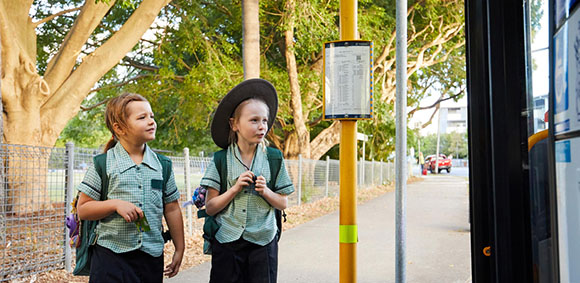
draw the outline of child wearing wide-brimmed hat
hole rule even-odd
[[[211,132],[214,142],[226,151],[227,178],[221,178],[214,161],[209,165],[200,183],[207,188],[206,210],[209,215],[213,215],[220,227],[211,242],[212,248],[212,267],[210,275],[210,282],[277,282],[278,230],[276,223],[275,209],[284,210],[287,205],[287,196],[295,190],[282,161],[278,174],[271,174],[265,142],[265,137],[275,120],[278,106],[277,90],[267,81],[262,79],[249,79],[235,86],[222,100],[217,108],[212,121]],[[221,179],[227,180],[227,190],[220,195]],[[272,175],[277,175],[276,180],[270,180]]]

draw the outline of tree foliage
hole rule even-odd
[[[167,4],[169,0],[125,0],[117,2],[112,0],[103,1],[23,0],[0,0],[0,33],[2,33],[2,68],[3,142],[16,144],[53,146],[68,121],[76,115],[82,102],[96,82],[117,81],[113,75],[105,76],[110,69],[116,66],[120,59],[135,46],[157,16],[158,12]]]
[[[440,135],[440,144],[439,153],[447,155],[453,155],[453,158],[458,158],[463,159],[468,158],[468,144],[467,133],[462,133],[453,132],[449,133],[445,133]],[[421,143],[421,150],[425,156],[430,155],[435,155],[437,146],[437,134],[431,134],[424,137],[420,137],[420,139],[415,141]],[[418,149],[417,147],[414,148]]]
[[[103,88],[114,87],[115,92],[132,91],[141,93],[151,100],[159,125],[158,136],[153,146],[176,150],[195,145],[209,151],[216,149],[208,135],[212,112],[228,90],[243,79],[242,54],[242,32],[241,1],[231,0],[198,1],[192,0],[174,0],[161,13],[162,24],[154,28],[155,38],[140,45],[122,61],[124,76],[119,72],[100,83]],[[291,158],[307,148],[299,146],[296,121],[302,121],[307,130],[309,145],[312,149],[311,158],[318,158],[338,144],[338,124],[322,120],[322,55],[324,42],[339,40],[339,1],[317,0],[276,1],[260,1],[260,25],[261,77],[271,81],[277,88],[280,102],[277,120],[269,139]],[[409,59],[409,107],[417,107],[420,100],[432,92],[421,91],[429,85],[450,89],[443,96],[450,96],[465,81],[463,1],[449,0],[409,0],[409,29],[408,33]],[[358,123],[359,131],[372,136],[369,149],[376,159],[387,159],[394,149],[395,126],[394,119],[395,76],[395,0],[359,0],[359,38],[374,41],[374,98],[375,119]],[[88,106],[111,95],[98,91],[93,100],[83,103]],[[297,76],[296,86],[288,77],[293,71]],[[297,104],[302,106],[302,117],[297,116]],[[295,70],[291,71],[291,59],[295,60]]]

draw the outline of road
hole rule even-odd
[[[452,167],[451,173],[447,173],[444,169],[440,174],[441,175],[446,175],[462,177],[468,177],[469,175],[469,168],[467,167]],[[417,176],[421,174],[419,165],[414,165],[413,168],[413,173],[416,177]],[[427,170],[427,174],[431,175],[433,173],[429,173]]]

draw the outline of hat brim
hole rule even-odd
[[[220,102],[215,112],[211,125],[211,130],[212,138],[219,147],[226,149],[229,144],[230,125],[229,120],[238,105],[245,100],[252,98],[257,98],[263,100],[267,105],[269,109],[268,126],[268,130],[271,129],[277,114],[278,106],[278,98],[276,90],[273,85],[265,80],[256,78],[246,80],[240,83],[230,90],[226,96]]]

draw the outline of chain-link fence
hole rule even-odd
[[[68,244],[69,240],[65,219],[70,212],[72,199],[77,195],[76,188],[83,178],[95,155],[100,153],[100,149],[75,148],[70,142],[66,148],[53,148],[0,144],[0,178],[2,186],[0,190],[0,244],[2,256],[0,263],[0,281],[11,280],[50,270],[61,269],[71,270],[71,264],[74,258],[73,251]],[[285,166],[297,190],[289,198],[289,206],[299,205],[339,194],[339,160],[308,160],[300,158],[299,160],[285,160]],[[199,184],[205,170],[212,159],[201,157],[190,157],[187,147],[181,156],[171,156],[176,182],[181,194],[180,203],[191,199],[192,192]],[[358,179],[359,189],[394,181],[395,168],[392,163],[365,161],[358,164]],[[191,205],[184,211],[186,222],[186,233],[190,235],[201,229],[203,221],[196,218]]]
[[[452,167],[468,167],[469,165],[469,160],[465,159],[452,159]]]

